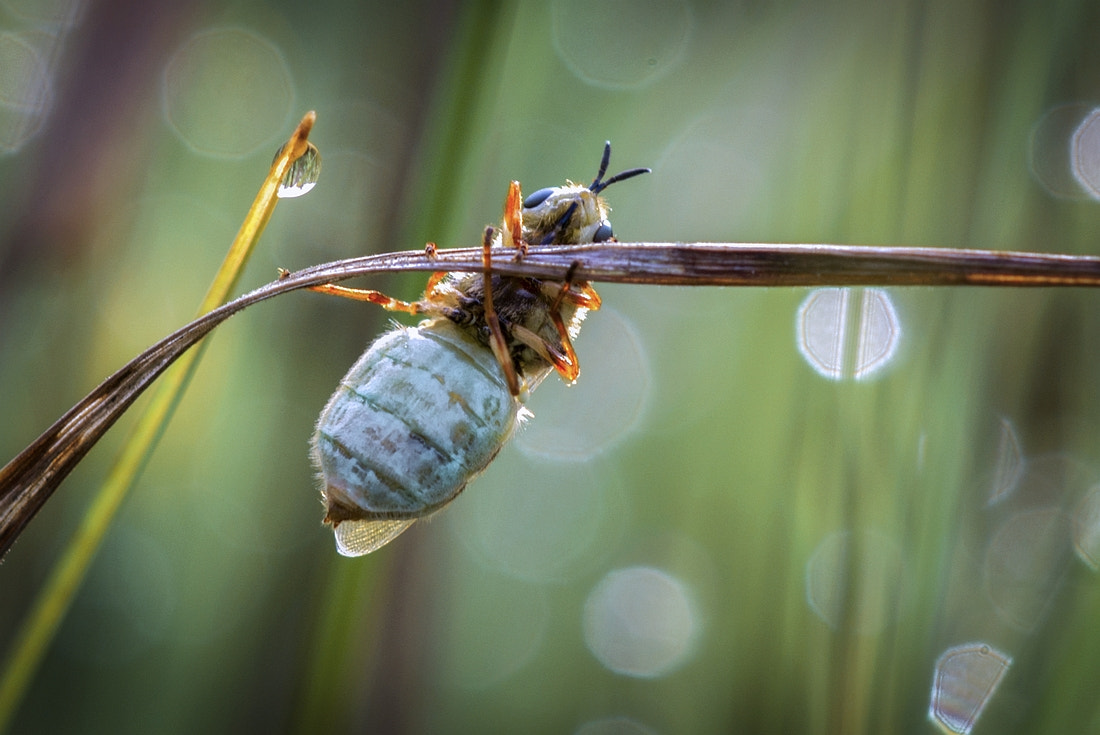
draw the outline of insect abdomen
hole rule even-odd
[[[445,319],[437,319],[415,328],[397,328],[379,337],[349,371],[321,415],[313,441],[313,455],[323,475],[328,513],[326,519],[335,524],[345,520],[410,519],[424,516],[448,502],[493,459],[515,428],[520,405],[510,394],[501,368],[491,352],[458,326]]]

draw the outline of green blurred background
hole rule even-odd
[[[1078,290],[892,289],[899,327],[890,362],[865,380],[823,378],[797,347],[796,315],[809,290],[609,287],[577,343],[583,375],[571,389],[551,379],[531,399],[531,425],[451,507],[366,559],[339,558],[325,527],[307,447],[314,420],[345,370],[392,316],[367,305],[298,292],[251,309],[218,329],[170,429],[116,522],[11,727],[13,732],[530,732],[534,733],[935,732],[927,715],[936,659],[951,646],[981,642],[1013,659],[975,732],[1100,732],[1100,584],[1071,539],[1095,545],[1100,423],[1100,293]],[[315,108],[324,173],[312,194],[281,204],[244,278],[245,289],[273,280],[276,270],[387,250],[478,245],[481,228],[497,220],[510,178],[533,189],[594,176],[604,139],[613,141],[612,171],[650,165],[654,173],[608,189],[617,236],[626,240],[826,242],[1099,253],[1100,210],[1063,171],[1073,126],[1100,100],[1100,5],[1091,1],[709,2],[311,3],[0,0],[0,460],[10,458],[106,375],[190,317],[279,146],[303,112]],[[5,650],[125,438],[126,418],[70,477],[0,565],[0,650]],[[423,276],[369,282],[403,299],[418,295]]]

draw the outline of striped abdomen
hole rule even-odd
[[[439,318],[413,328],[396,328],[379,337],[349,371],[321,414],[313,440],[313,456],[323,476],[328,521],[334,524],[341,552],[363,554],[386,543],[413,522],[450,502],[494,457],[515,429],[521,405],[510,394],[500,366],[491,351],[450,320]]]

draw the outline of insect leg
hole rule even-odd
[[[559,331],[562,339],[562,346],[561,350],[531,330],[521,325],[512,325],[511,332],[513,338],[529,347],[539,355],[545,361],[553,366],[563,379],[571,383],[575,381],[579,373],[579,366],[575,352],[572,347],[567,332]],[[559,315],[555,321],[555,326],[565,330],[564,324]]]
[[[577,356],[571,342],[570,336],[559,311],[555,309],[551,311],[551,317],[561,340],[562,354],[558,361],[553,362],[555,368],[567,382],[571,383],[576,380],[579,374],[579,364]]]
[[[563,214],[550,230],[543,238],[539,244],[545,245],[558,243],[559,237],[563,237],[568,225],[577,209],[577,202],[573,201]]]
[[[522,203],[521,187],[519,181],[511,181],[505,203],[502,224],[503,235],[502,240],[504,244],[517,250],[517,259],[526,254],[527,245],[522,236],[522,219],[521,215]]]
[[[446,274],[441,272],[432,274],[429,280],[424,299],[416,302],[408,302],[390,297],[380,291],[345,287],[332,284],[324,284],[307,288],[312,291],[376,304],[382,306],[385,310],[406,312],[414,315],[433,312],[432,297],[435,293],[435,289]],[[428,242],[425,248],[425,254],[430,259],[436,258],[437,247],[434,243]],[[289,275],[289,271],[279,268],[279,277],[283,278]]]
[[[566,274],[565,280],[560,284],[544,282],[542,288],[545,295],[553,299],[551,311],[555,313],[559,313],[561,304],[566,301],[579,307],[591,310],[598,310],[602,303],[598,294],[588,282],[582,282],[579,286],[577,291],[572,290],[575,285],[573,279],[580,262],[575,261],[570,267]]]
[[[423,302],[407,302],[396,299],[376,290],[351,288],[332,284],[324,284],[316,286],[312,286],[307,290],[376,304],[389,311],[400,311],[412,314],[421,314],[428,310]]]
[[[594,289],[589,283],[585,282],[582,286],[578,286],[579,290],[571,290],[563,288],[559,296],[563,300],[568,301],[580,307],[592,310],[598,310],[602,304],[602,300]]]
[[[564,282],[560,284],[543,283],[543,293],[545,297],[553,299],[550,311],[550,315],[560,340],[560,349],[530,330],[520,325],[512,325],[511,335],[517,340],[528,346],[554,367],[564,380],[571,383],[576,380],[579,374],[579,362],[560,311],[561,304],[566,301],[581,308],[598,309],[601,303],[600,298],[590,284],[583,282],[578,291],[572,290],[574,286],[573,279],[580,262],[574,262],[567,272]]]
[[[484,315],[486,323],[490,331],[490,346],[497,360],[501,366],[510,392],[514,396],[521,396],[520,379],[516,372],[500,323],[499,318],[492,303],[491,272],[491,248],[494,236],[494,228],[490,226],[486,228],[483,240],[483,251],[482,258],[484,269],[483,275],[484,287]],[[526,384],[522,388],[522,393],[526,395]]]
[[[448,274],[445,272],[435,272],[430,276],[425,289],[424,299],[427,301],[433,301],[438,299],[438,295],[437,290],[440,284]]]

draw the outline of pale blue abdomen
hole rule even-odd
[[[450,501],[491,461],[514,430],[521,405],[510,394],[501,369],[491,351],[449,320],[437,319],[414,328],[397,328],[379,337],[349,371],[321,415],[313,441],[313,454],[323,476],[331,522],[420,518]]]

